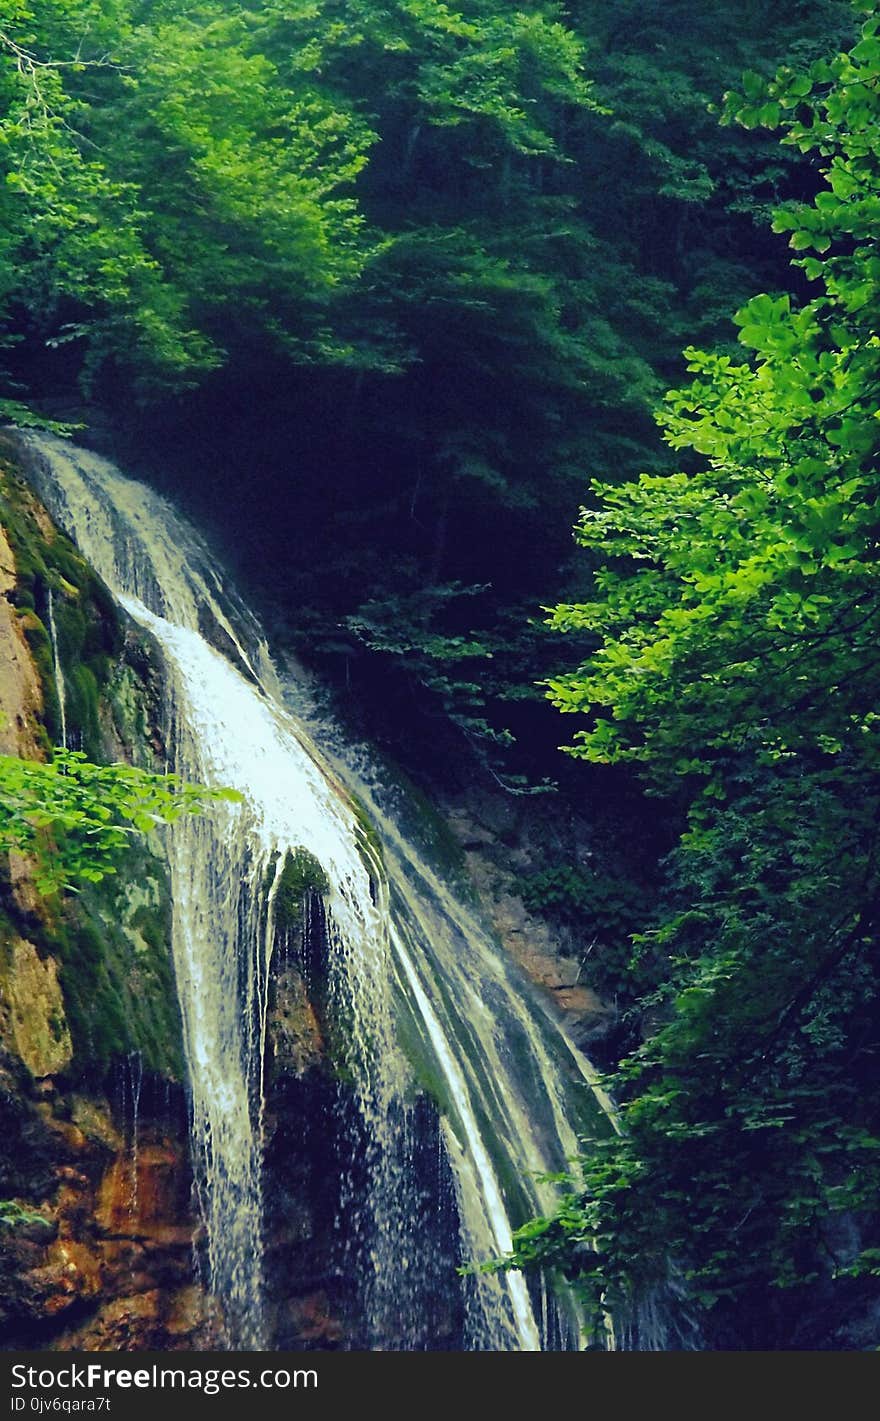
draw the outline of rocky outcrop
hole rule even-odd
[[[8,1346],[101,1351],[223,1346],[222,1320],[198,1280],[202,1233],[193,1193],[180,1021],[171,962],[171,914],[166,867],[159,844],[145,840],[130,848],[117,874],[71,898],[40,900],[24,860],[0,872],[0,1133],[0,1333]],[[288,856],[275,891],[280,940],[273,965],[266,1035],[265,1167],[267,1307],[270,1337],[279,1346],[302,1348],[350,1346],[357,1306],[336,1255],[341,1182],[351,1146],[346,1113],[347,1086],[329,1059],[320,977],[324,948],[320,895],[327,882],[317,861],[301,851]],[[64,672],[67,740],[98,761],[126,760],[153,768],[165,759],[159,726],[160,667],[149,643],[120,617],[102,586],[22,482],[0,435],[0,525],[9,530],[0,545],[0,694],[7,734],[0,751],[39,759],[59,742],[61,697],[49,624],[50,607]]]
[[[0,1199],[14,1228],[0,1228],[0,1325],[10,1345],[68,1350],[155,1349],[223,1345],[222,1321],[198,1280],[202,1236],[192,1187],[180,1020],[171,965],[171,914],[165,863],[159,846],[147,840],[130,849],[118,875],[67,899],[39,900],[23,862],[0,885],[0,1129],[5,1129],[9,1157],[0,1166]],[[327,985],[328,942],[321,903],[328,886],[322,865],[302,849],[289,853],[267,880],[279,933],[270,973],[266,1016],[253,1021],[254,1038],[266,1044],[260,1070],[267,1344],[286,1349],[370,1347],[378,1336],[459,1351],[465,1331],[459,1224],[449,1164],[441,1143],[436,1084],[422,1078],[398,1113],[420,1249],[411,1288],[391,1298],[376,1275],[376,1239],[389,1222],[370,1219],[369,1194],[375,1189],[373,1128],[359,1106],[344,1041],[345,1009]],[[16,724],[15,753],[48,756],[62,726],[92,760],[161,764],[159,661],[10,468],[3,473],[0,437],[0,517],[10,528],[3,573],[9,637],[16,637],[17,658],[4,693]],[[526,845],[466,814],[456,821],[472,878],[494,904],[500,939],[585,1038],[600,1031],[607,1012],[546,928],[528,914],[514,882]],[[364,815],[362,851],[369,868],[381,852]]]
[[[286,959],[275,974],[273,981],[273,1001],[268,1016],[268,1048],[271,1054],[271,1079],[276,1080],[290,1077],[301,1081],[311,1071],[322,1067],[325,1059],[325,1044],[314,1004],[310,999],[302,974]]]
[[[592,951],[603,947],[570,926],[528,910],[521,887],[546,859],[548,833],[545,821],[534,809],[525,814],[514,797],[473,787],[446,804],[446,820],[461,849],[467,876],[478,892],[501,944],[563,1021],[574,1042],[587,1051],[595,1051],[616,1027],[616,1009],[591,986],[585,966]],[[570,824],[563,852],[571,856],[578,839],[579,826]],[[563,837],[557,824],[553,835]]]
[[[7,1235],[0,1250],[0,1329],[9,1346],[97,1350],[216,1346],[219,1324],[202,1290],[194,1283],[192,1262],[197,1233],[191,1202],[186,1115],[181,1091],[162,1100],[153,1085],[146,1110],[141,1101],[136,1118],[132,1083],[120,1079],[116,1105],[100,1094],[66,1093],[48,1078],[29,1085],[7,1067],[3,1074],[2,1108],[7,1126],[7,1148],[17,1179],[2,1184],[4,1194],[12,1187],[27,1214]]]
[[[43,900],[36,894],[28,862],[15,855],[0,879],[0,1319],[0,1334],[9,1346],[91,1350],[209,1346],[219,1337],[218,1320],[193,1275],[199,1228],[192,1200],[179,1019],[171,967],[167,873],[157,845],[134,850],[122,874],[71,899]],[[58,739],[60,696],[45,618],[53,590],[57,633],[71,679],[66,699],[68,734],[95,758],[150,761],[161,745],[155,731],[155,672],[148,647],[121,625],[104,589],[20,479],[4,437],[0,439],[0,753],[43,759]]]
[[[17,587],[17,579],[14,555],[5,530],[0,523],[0,669],[0,753],[33,756],[37,753],[37,738],[34,730],[43,709],[43,699],[40,681],[26,642],[21,622],[11,598]]]
[[[281,917],[271,973],[268,1019],[264,1123],[264,1166],[266,1306],[268,1331],[274,1347],[291,1350],[334,1349],[350,1344],[356,1329],[356,1302],[339,1260],[336,1221],[340,1207],[340,1159],[344,1151],[346,1086],[334,1069],[329,1055],[322,986],[326,944],[318,888],[311,874],[294,883],[280,907]]]
[[[10,1042],[21,1061],[35,1080],[64,1072],[72,1061],[73,1048],[58,978],[57,964],[52,957],[41,959],[35,946],[24,938],[14,935],[6,942],[0,944],[0,1038]]]
[[[383,1278],[376,1272],[369,1192],[375,1188],[373,1122],[364,1116],[356,1098],[347,1051],[340,1041],[345,1008],[327,987],[329,944],[320,892],[323,875],[301,871],[295,889],[287,900],[271,969],[265,1085],[263,1181],[265,1237],[266,1320],[270,1346],[284,1350],[369,1350],[377,1345],[375,1316],[382,1316],[383,1345],[393,1347],[395,1336],[406,1336],[408,1347],[461,1351],[465,1327],[464,1304],[456,1269],[461,1260],[459,1222],[452,1178],[441,1141],[441,1123],[436,1101],[426,1090],[415,1090],[405,1115],[401,1109],[395,1125],[405,1142],[410,1204],[418,1221],[418,1269],[414,1265],[408,1290],[398,1274],[393,1297],[382,1292]],[[401,1230],[412,1222],[400,1218]]]

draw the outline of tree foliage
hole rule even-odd
[[[746,64],[759,70],[839,34],[849,12],[842,0],[805,7],[787,0],[767,19],[756,6],[607,4],[542,1],[513,9],[497,0],[312,0],[304,5],[34,1],[0,5],[0,153],[5,179],[0,290],[9,340],[10,399],[67,394],[76,379],[95,404],[131,411],[130,393],[149,404],[144,445],[168,430],[157,464],[211,465],[211,485],[243,508],[238,544],[262,574],[270,564],[280,600],[299,606],[299,638],[358,686],[364,704],[390,684],[497,748],[535,730],[535,679],[551,667],[546,637],[529,619],[580,582],[567,538],[588,466],[625,478],[657,454],[651,410],[670,379],[687,332],[716,334],[729,309],[774,262],[753,221],[773,199],[798,186],[800,168],[758,133],[719,129],[708,107]],[[251,498],[239,497],[244,466]]]
[[[839,1318],[875,1273],[880,1126],[876,1111],[880,788],[877,756],[878,636],[876,477],[880,270],[875,244],[880,198],[880,17],[872,11],[853,50],[800,71],[785,67],[769,85],[750,72],[726,104],[726,120],[777,126],[783,143],[817,156],[824,182],[812,200],[781,204],[773,218],[814,290],[810,300],[763,293],[736,315],[746,358],[689,349],[692,384],[669,394],[660,420],[670,447],[700,456],[688,472],[646,475],[622,485],[595,483],[576,536],[596,559],[592,600],[556,607],[553,625],[590,634],[595,648],[579,670],[553,680],[549,694],[561,711],[587,718],[569,753],[600,763],[635,762],[654,791],[685,806],[686,829],[668,865],[667,896],[652,930],[635,938],[632,967],[657,1026],[622,1065],[615,1082],[624,1099],[625,1134],[585,1162],[585,1177],[556,1219],[535,1222],[519,1238],[519,1257],[561,1260],[595,1306],[636,1307],[676,1264],[715,1345],[816,1345],[775,1290],[834,1287]]]
[[[28,761],[14,756],[0,756],[0,852],[25,854],[34,864],[34,884],[43,895],[97,881],[117,871],[117,862],[135,836],[149,833],[184,814],[200,812],[210,800],[239,798],[236,792],[186,784],[175,776],[154,774],[126,764],[98,765],[89,761],[83,752],[57,749],[51,762]]]
[[[81,346],[80,373],[88,388],[108,362],[144,393],[191,382],[224,360],[224,343],[243,330],[330,359],[327,337],[307,314],[311,303],[359,270],[364,258],[353,200],[342,192],[363,164],[370,133],[338,104],[332,105],[306,81],[284,85],[256,39],[260,17],[240,6],[103,4],[40,0],[28,7],[13,1],[0,7],[0,99],[3,181],[2,295],[16,335]]]

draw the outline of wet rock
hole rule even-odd
[[[52,958],[41,958],[35,946],[26,939],[16,936],[0,950],[0,989],[5,1007],[0,1014],[0,1037],[7,1049],[12,1049],[36,1079],[63,1072],[72,1059],[72,1042],[66,1019],[56,963]]]
[[[56,1341],[55,1351],[130,1351],[151,1350],[170,1351],[181,1349],[209,1350],[217,1345],[219,1333],[217,1320],[206,1305],[201,1291],[190,1285],[169,1294],[158,1288],[117,1297],[99,1307],[88,1322],[66,1332]]]
[[[510,855],[505,851],[500,863],[487,848],[469,848],[466,857],[468,871],[490,913],[492,924],[502,944],[530,981],[538,987],[562,1018],[575,1044],[586,1049],[602,1040],[613,1030],[617,1017],[616,1010],[580,981],[581,963],[566,951],[570,946],[564,934],[528,912],[522,900],[515,891],[516,879],[510,870]],[[518,855],[521,859],[526,850],[521,847]],[[497,841],[489,840],[497,851]]]
[[[18,612],[9,597],[16,587],[17,576],[14,555],[5,531],[0,526],[0,753],[37,757],[36,723],[43,707],[43,699],[38,675],[24,637]]]
[[[131,1149],[117,1157],[102,1178],[98,1192],[95,1219],[99,1229],[107,1235],[150,1240],[163,1246],[190,1245],[192,1237],[193,1222],[190,1207],[189,1173],[185,1153],[178,1144],[166,1139],[158,1143],[140,1143],[136,1155]]]
[[[295,1339],[298,1345],[304,1348],[319,1348],[323,1350],[338,1348],[344,1342],[345,1330],[341,1319],[333,1314],[327,1292],[320,1290],[305,1296],[289,1300],[279,1321],[279,1327],[283,1334]]]
[[[80,1130],[86,1139],[101,1144],[114,1153],[120,1152],[123,1148],[123,1137],[114,1125],[109,1104],[105,1099],[96,1099],[75,1092],[71,1097],[70,1114],[71,1120]]]
[[[31,1223],[0,1235],[0,1329],[12,1346],[53,1349],[156,1348],[215,1345],[220,1334],[212,1309],[193,1277],[193,1247],[198,1225],[192,1210],[187,1137],[142,1113],[135,1152],[131,1138],[126,1139],[103,1096],[31,1093],[20,1083],[10,1140],[13,1151],[30,1139],[42,1147],[18,1155],[27,1165],[16,1178],[22,1207],[42,1214],[47,1224]]]
[[[23,1280],[23,1296],[33,1317],[48,1320],[67,1310],[75,1303],[97,1296],[102,1288],[102,1272],[100,1258],[85,1244],[68,1237],[59,1237],[49,1244],[44,1262],[37,1268],[25,1274]]]
[[[274,999],[269,1015],[269,1037],[272,1053],[274,1074],[285,1074],[300,1078],[321,1064],[325,1053],[324,1042],[318,1020],[301,975],[293,965],[288,963],[279,970],[274,980]]]

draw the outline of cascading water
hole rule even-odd
[[[53,437],[22,433],[40,495],[127,612],[159,644],[165,667],[166,738],[174,769],[188,779],[239,790],[242,803],[213,803],[203,815],[182,817],[169,834],[173,903],[173,949],[189,1079],[196,1186],[205,1226],[210,1287],[222,1303],[233,1348],[271,1346],[263,1300],[263,1091],[270,975],[276,945],[275,906],[288,854],[304,850],[320,864],[328,884],[324,899],[331,1007],[344,1029],[344,1069],[357,1110],[357,1169],[342,1192],[350,1252],[358,1271],[369,1346],[398,1350],[432,1345],[416,1321],[425,1286],[414,1217],[420,1204],[413,1174],[415,1077],[428,1077],[441,1107],[442,1169],[453,1177],[463,1261],[473,1264],[508,1252],[516,1225],[553,1206],[554,1190],[537,1177],[564,1169],[581,1134],[612,1129],[613,1114],[584,1058],[542,1010],[471,911],[463,907],[400,829],[377,772],[310,711],[307,690],[295,681],[280,685],[252,617],[225,595],[204,544],[165,501],[100,458]],[[468,1313],[464,1345],[472,1349],[529,1350],[578,1346],[575,1318],[514,1272],[473,1276],[460,1284]],[[384,863],[364,830],[351,791],[367,806],[382,844]]]
[[[61,747],[67,750],[68,746],[66,708],[66,687],[63,669],[60,656],[59,643],[54,612],[54,601],[51,585],[48,590],[48,619],[53,658],[53,666],[59,709],[61,737]]]
[[[577,1153],[579,1136],[617,1130],[616,1112],[590,1063],[545,1011],[493,940],[476,912],[448,887],[432,865],[429,845],[418,845],[415,825],[401,828],[402,796],[393,776],[385,773],[368,746],[350,743],[314,697],[308,677],[299,672],[282,680],[284,699],[329,764],[368,809],[381,838],[392,906],[391,932],[398,989],[425,1056],[432,1056],[443,1084],[444,1110],[442,1125],[447,1151],[453,1162],[466,1255],[483,1259],[508,1253],[512,1245],[510,1215],[522,1219],[554,1210],[554,1187],[540,1184],[540,1175],[563,1168]],[[535,1341],[536,1313],[520,1277],[511,1275],[489,1309],[484,1304],[471,1319],[471,1345],[502,1350],[512,1330]],[[576,1345],[570,1318],[556,1343]],[[614,1346],[614,1329],[608,1318],[604,1343]],[[543,1346],[552,1338],[553,1328],[538,1327]]]

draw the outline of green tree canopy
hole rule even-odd
[[[357,273],[366,254],[350,186],[364,161],[372,135],[340,102],[330,103],[301,72],[285,84],[258,41],[265,18],[240,6],[72,3],[68,0],[0,4],[0,114],[3,242],[0,265],[5,314],[17,335],[80,344],[82,377],[89,383],[109,360],[143,391],[190,382],[223,361],[225,343],[245,335],[330,359],[342,355],[311,310],[314,302]]]
[[[669,395],[660,420],[671,448],[695,456],[688,472],[646,475],[622,485],[595,483],[576,536],[594,557],[593,599],[556,608],[553,626],[590,634],[595,648],[580,669],[552,681],[550,696],[563,712],[587,718],[569,753],[600,763],[635,762],[653,789],[682,807],[688,825],[668,866],[667,895],[653,928],[635,940],[632,969],[657,1026],[622,1066],[616,1083],[624,1102],[624,1136],[585,1162],[585,1180],[556,1219],[538,1221],[520,1236],[520,1257],[561,1260],[595,1305],[633,1306],[678,1265],[691,1298],[704,1306],[710,1346],[758,1332],[746,1345],[798,1345],[797,1302],[787,1312],[779,1290],[832,1285],[840,1318],[877,1270],[880,1127],[876,1109],[880,794],[877,703],[880,690],[877,489],[880,261],[875,247],[880,198],[880,17],[872,11],[853,50],[800,71],[784,68],[768,86],[751,72],[726,107],[727,120],[778,126],[783,142],[817,157],[825,181],[813,200],[782,204],[774,218],[816,294],[803,302],[775,292],[756,297],[736,315],[746,359],[689,349],[692,384]]]

